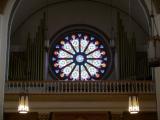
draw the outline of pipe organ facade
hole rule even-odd
[[[48,72],[47,77],[46,79],[45,74],[47,69],[47,72],[49,68],[46,69],[45,66],[49,59],[45,59],[45,54],[48,54],[48,51],[45,50],[46,30],[46,22],[45,15],[44,13],[43,19],[40,20],[40,24],[37,28],[37,31],[34,38],[31,37],[30,33],[28,33],[26,48],[25,50],[20,52],[16,52],[10,51],[9,72],[9,77],[8,75],[9,80],[44,80],[49,78],[50,74]],[[147,51],[138,51],[136,47],[136,38],[135,33],[132,33],[132,35],[128,35],[130,34],[125,30],[125,25],[123,24],[123,20],[118,12],[117,17],[117,33],[115,41],[114,40],[115,44],[114,48],[112,48],[113,58],[114,60],[115,59],[114,55],[114,51],[118,55],[118,59],[116,63],[113,59],[113,66],[112,70],[114,71],[118,71],[118,77],[113,75],[112,79],[114,79],[118,78],[118,80],[137,80],[139,79],[144,80],[149,79],[151,78],[151,74],[149,65],[147,57]],[[115,68],[116,64],[119,67]],[[111,44],[110,47],[113,47]],[[114,69],[119,69],[117,70]]]

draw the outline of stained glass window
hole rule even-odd
[[[101,79],[105,76],[110,74],[111,68],[112,57],[111,56],[111,51],[103,38],[93,32],[79,31],[75,31],[73,32],[68,32],[57,38],[56,42],[51,42],[51,44],[49,54],[49,60],[50,70],[53,76],[54,76],[59,79],[64,80],[70,80],[74,81],[79,80],[96,80]]]

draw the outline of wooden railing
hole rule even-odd
[[[76,82],[70,81],[7,81],[5,87],[5,93],[8,94],[17,94],[26,91],[30,94],[71,94],[73,93],[80,94],[90,93],[95,94],[154,94],[155,92],[155,85],[153,81],[134,81],[130,80],[126,81],[119,80],[108,80],[104,81],[74,81]]]

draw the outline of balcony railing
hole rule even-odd
[[[105,81],[62,81],[7,81],[5,87],[5,93],[8,94],[17,94],[26,91],[30,94],[74,94],[72,93],[80,94],[84,94],[88,93],[95,94],[154,94],[155,92],[155,85],[153,81],[134,81],[130,80],[126,81],[119,80],[107,80]]]

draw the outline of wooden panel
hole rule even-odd
[[[106,113],[108,112],[104,113],[55,113],[51,120],[109,120],[109,114]]]
[[[123,120],[157,120],[157,113],[155,112],[141,112],[137,114],[133,114],[135,115],[132,114],[132,115],[128,113],[127,112],[123,114]]]
[[[30,113],[26,114],[12,113],[5,113],[4,116],[4,120],[38,120],[38,113]]]
[[[111,114],[112,117],[111,120],[124,120],[122,118],[122,114]]]

